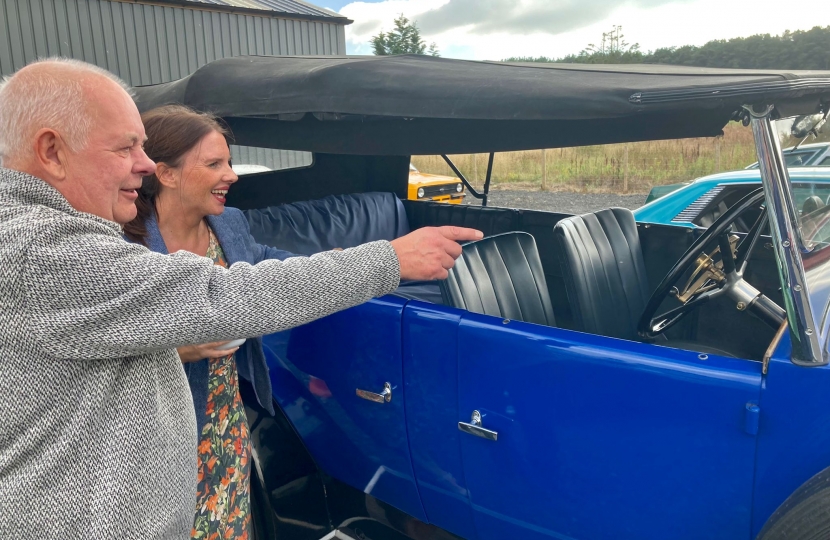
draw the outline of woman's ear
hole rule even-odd
[[[168,188],[178,188],[178,177],[176,169],[163,162],[156,163],[156,176],[160,184],[161,185]]]

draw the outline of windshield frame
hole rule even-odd
[[[827,365],[828,361],[827,347],[828,327],[827,309],[830,298],[830,284],[819,278],[828,275],[828,263],[830,259],[830,245],[814,246],[805,239],[793,195],[792,186],[777,133],[770,118],[775,106],[769,105],[760,110],[750,105],[745,105],[754,137],[766,200],[773,246],[775,250],[792,345],[791,360],[795,364],[807,366]]]

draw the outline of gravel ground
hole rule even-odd
[[[541,191],[511,190],[492,190],[489,196],[488,205],[493,206],[539,210],[573,214],[592,212],[602,209],[613,207],[623,207],[633,210],[643,205],[646,194],[624,195],[601,193],[580,193],[560,191],[555,192]],[[464,201],[468,204],[479,205],[481,202],[468,194]]]

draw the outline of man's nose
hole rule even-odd
[[[140,151],[140,155],[134,164],[133,172],[142,176],[147,176],[151,175],[155,172],[156,168],[156,164],[152,161],[143,150]]]

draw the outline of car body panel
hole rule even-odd
[[[830,407],[825,406],[830,367],[807,369],[791,364],[786,331],[765,377],[760,363],[711,355],[704,360],[697,353],[466,313],[457,309],[387,296],[293,330],[264,337],[276,398],[321,469],[350,486],[397,508],[423,521],[467,539],[524,538],[754,538],[770,514],[793,490],[830,463]],[[354,386],[380,370],[396,387],[392,403],[376,407],[350,400]],[[472,408],[482,411],[484,427],[498,431],[499,441],[486,441],[458,431],[457,422],[467,421]],[[746,403],[760,404],[758,437],[747,432]],[[387,469],[371,489],[365,489],[380,465]],[[401,339],[403,371],[393,374],[401,358],[395,352]],[[411,449],[412,476],[407,477],[405,459]],[[404,407],[404,414],[386,407],[394,403]]]
[[[460,431],[456,428],[459,414],[455,397],[458,389],[457,355],[458,345],[458,325],[462,316],[458,311],[418,301],[410,301],[405,308],[403,331],[406,411],[413,464],[422,502],[429,522],[467,539],[477,538],[472,516],[460,452]]]
[[[679,183],[662,185],[654,186],[649,192],[645,201],[646,204],[652,201],[660,198],[679,189],[688,184],[688,182],[684,183]]]
[[[286,332],[266,336],[263,340],[270,369],[274,396],[302,437],[314,459],[326,473],[421,520],[426,521],[411,465],[404,407],[401,337],[402,313],[406,300],[388,295]],[[356,394],[357,388],[380,394],[386,381],[392,385],[392,399],[387,403],[378,403],[359,398]]]
[[[770,360],[769,369],[762,388],[760,406],[762,411],[758,437],[758,449],[755,467],[755,487],[752,538],[757,535],[770,515],[802,484],[830,464],[830,409],[827,389],[830,385],[830,366],[807,368],[793,364],[790,360],[790,341],[788,331],[781,340]]]
[[[746,403],[758,403],[761,381],[761,364],[650,345],[465,313],[459,327],[459,421],[468,421],[471,410],[481,411],[483,427],[499,432],[495,442],[465,434],[461,439],[464,467],[480,539],[526,538],[626,538],[651,539],[748,538],[750,526],[755,436],[745,431]]]
[[[740,185],[756,185],[761,188],[760,172],[755,168],[721,173],[700,178],[662,197],[644,205],[634,211],[634,216],[638,222],[674,225],[693,228],[697,226],[690,221],[674,220],[678,215],[708,192],[717,186]],[[825,183],[830,184],[830,168],[798,168],[790,171],[790,179],[793,184]],[[803,201],[795,200],[799,207]]]

